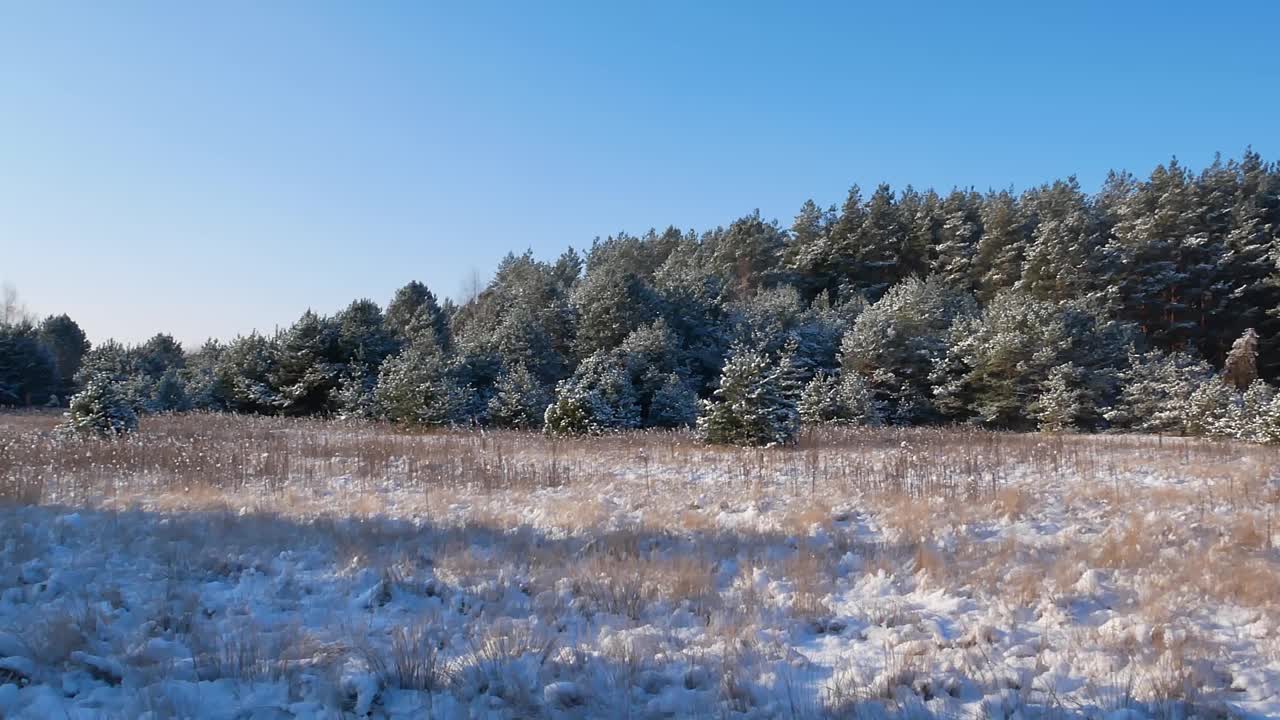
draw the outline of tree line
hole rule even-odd
[[[570,249],[552,262],[510,253],[476,297],[456,306],[415,281],[398,290],[385,309],[364,298],[329,317],[309,311],[285,331],[210,342],[189,353],[163,333],[136,347],[108,341],[90,350],[70,318],[5,323],[0,333],[0,404],[60,402],[78,390],[142,413],[201,409],[264,414],[366,417],[420,425],[470,424],[588,434],[631,428],[694,426],[708,440],[748,444],[790,441],[802,423],[918,424],[965,423],[1014,430],[1141,430],[1280,441],[1280,404],[1273,389],[1280,365],[1280,168],[1248,149],[1239,160],[1217,160],[1197,173],[1172,160],[1142,178],[1114,171],[1092,196],[1070,177],[1017,193],[852,187],[839,207],[805,202],[788,228],[753,213],[704,233],[675,229],[597,239],[584,254]]]

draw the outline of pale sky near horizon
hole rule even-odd
[[[838,204],[850,185],[1019,187],[1075,174],[1093,192],[1112,167],[1142,174],[1173,156],[1196,168],[1251,145],[1270,161],[1280,156],[1280,67],[1275,54],[1280,2],[1061,3],[421,2],[0,2],[0,280],[12,282],[33,312],[71,314],[96,342],[111,336],[135,342],[163,330],[188,343],[287,325],[308,307],[328,314],[363,296],[383,303],[406,281],[420,279],[442,296],[457,296],[473,271],[485,276],[506,252],[530,249],[545,259],[604,235],[671,225],[703,231],[754,210],[788,225],[805,198]]]

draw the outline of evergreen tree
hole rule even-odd
[[[367,299],[361,299],[353,302],[334,317],[337,333],[337,359],[344,367],[356,363],[374,371],[390,355],[397,350],[397,341],[385,324],[382,312],[377,303]],[[441,341],[437,332],[436,342]]]
[[[940,208],[941,220],[938,242],[932,262],[932,273],[952,288],[966,292],[973,292],[978,286],[978,272],[974,262],[983,232],[982,219],[982,198],[976,192],[955,190],[943,201]]]
[[[1167,349],[1186,347],[1199,337],[1198,329],[1205,320],[1204,301],[1214,293],[1214,269],[1222,260],[1222,249],[1205,227],[1196,187],[1187,171],[1175,161],[1166,166],[1158,166],[1146,183],[1130,183],[1130,192],[1115,204],[1117,217],[1108,251],[1108,258],[1127,317],[1140,325],[1155,345]]]
[[[110,376],[100,375],[87,380],[83,390],[71,398],[65,420],[61,427],[66,431],[95,434],[105,436],[117,436],[136,430],[138,426],[137,416],[124,397],[120,394],[117,383]]]
[[[384,320],[384,327],[391,336],[402,343],[409,343],[418,331],[429,328],[438,346],[444,348],[450,347],[451,343],[448,320],[435,295],[421,282],[412,281],[396,291],[391,302],[387,307]]]
[[[670,254],[655,276],[655,285],[660,297],[663,321],[672,333],[687,365],[690,382],[695,392],[701,392],[716,380],[730,343],[730,334],[727,329],[725,299],[727,292],[722,279],[700,261],[697,243],[692,238],[686,238]]]
[[[331,402],[339,417],[346,419],[368,419],[377,418],[381,413],[374,395],[378,374],[361,361],[352,361],[347,367],[339,381],[338,387],[334,390]]]
[[[642,420],[639,399],[624,357],[616,353],[600,351],[585,359],[571,377],[558,384],[554,401],[547,409],[544,417],[547,431],[554,434],[597,434],[608,431],[639,428]]]
[[[946,355],[951,324],[974,313],[973,301],[966,296],[948,288],[938,279],[920,280],[912,278],[899,284],[857,317],[843,341],[841,366],[843,376],[858,375],[865,382],[878,405],[886,408],[886,419],[898,424],[926,422],[936,418],[937,411],[932,400],[931,376],[935,365]]]
[[[1038,422],[1040,431],[1055,432],[1069,431],[1077,429],[1077,424],[1087,413],[1091,399],[1083,387],[1082,371],[1071,362],[1053,367],[1049,372],[1047,377],[1041,385],[1039,394],[1030,407],[1030,413]]]
[[[158,333],[139,346],[133,354],[133,371],[144,374],[153,379],[157,379],[170,369],[180,369],[185,367],[186,358],[184,350],[172,335],[162,333]]]
[[[726,229],[712,234],[712,239],[707,243],[711,248],[710,261],[738,297],[747,297],[760,287],[770,286],[775,282],[785,244],[785,235],[775,222],[762,221],[758,209],[753,214],[737,219]]]
[[[1219,378],[1213,377],[1196,387],[1183,409],[1182,424],[1186,434],[1199,436],[1218,435],[1230,435],[1230,430],[1226,421],[1231,415],[1240,398],[1239,394]]]
[[[570,304],[577,317],[577,334],[574,345],[578,357],[586,357],[599,350],[610,350],[618,346],[627,335],[640,326],[653,320],[658,314],[658,298],[647,277],[636,270],[635,249],[626,247],[630,252],[623,252],[619,245],[630,245],[640,242],[627,236],[617,239],[611,238],[603,243],[597,242],[588,257],[586,274],[571,292]]]
[[[1191,432],[1185,422],[1192,395],[1205,383],[1216,380],[1214,370],[1209,364],[1186,352],[1166,353],[1156,350],[1145,354],[1131,353],[1129,365],[1122,374],[1122,391],[1119,400],[1105,416],[1109,423],[1146,432]]]
[[[498,426],[524,429],[541,427],[551,398],[547,390],[522,363],[503,372],[498,381],[495,394],[488,404],[488,416],[491,422]]]
[[[1258,334],[1250,327],[1233,344],[1231,350],[1227,356],[1224,371],[1227,381],[1238,390],[1242,391],[1249,387],[1258,377],[1257,361],[1258,353]]]
[[[646,427],[669,428],[691,427],[696,421],[698,406],[698,398],[685,379],[673,371],[658,376],[660,383],[652,393],[645,417]]]
[[[55,356],[41,340],[39,331],[29,321],[23,320],[13,324],[0,324],[0,406],[6,405],[29,406],[35,404],[44,405],[59,388],[59,382]]]
[[[385,361],[381,368],[374,391],[374,399],[383,416],[392,421],[413,425],[448,425],[463,421],[470,400],[468,388],[460,384],[453,376],[445,356],[434,342],[425,338]]]
[[[810,300],[822,293],[837,291],[839,286],[837,281],[830,233],[836,217],[834,208],[823,210],[812,200],[807,200],[796,217],[787,237],[782,260],[788,279],[806,299]],[[856,198],[857,189],[855,185],[853,192]]]
[[[739,346],[734,349],[726,363],[713,399],[702,402],[702,411],[696,423],[700,438],[709,443],[753,446],[794,442],[798,429],[799,419],[795,402],[788,397],[782,377],[782,369],[762,353]]]
[[[1029,192],[1022,197],[1021,204],[1033,217],[1033,228],[1024,253],[1021,277],[1015,286],[1037,298],[1061,301],[1084,297],[1095,289],[1099,276],[1097,270],[1103,238],[1101,225],[1075,178],[1071,177],[1066,181],[1058,181]]]
[[[346,367],[342,364],[339,329],[333,320],[318,315],[309,310],[280,337],[277,358],[270,371],[270,384],[277,396],[276,404],[282,413],[288,415],[304,415],[329,412],[333,409],[332,398]]]
[[[178,368],[168,368],[156,380],[149,397],[145,402],[147,412],[181,412],[192,409],[192,404],[187,392],[187,386]]]
[[[65,402],[75,392],[76,386],[75,377],[86,353],[90,350],[90,344],[83,330],[66,314],[55,316],[49,316],[42,323],[40,329],[40,340],[49,350],[53,357],[57,376],[54,392]]]
[[[1128,363],[1127,349],[1133,340],[1132,328],[1109,320],[1097,309],[1081,302],[1063,304],[1040,300],[1018,291],[1001,292],[980,314],[959,321],[953,328],[945,359],[936,363],[933,378],[937,405],[953,419],[972,420],[993,427],[1027,429],[1035,422],[1060,425],[1060,416],[1044,420],[1034,405],[1043,396],[1057,403],[1067,402],[1069,394],[1076,412],[1071,421],[1074,426],[1097,427],[1118,393],[1121,374]]]
[[[797,404],[797,411],[802,422],[808,424],[824,424],[840,421],[845,414],[839,393],[839,379],[832,373],[823,372],[816,375],[807,383]]]
[[[233,411],[257,414],[275,414],[281,403],[281,398],[272,385],[272,377],[275,373],[278,349],[273,341],[255,333],[235,338],[218,356],[214,372],[219,386],[225,389],[227,407]]]
[[[1018,204],[1017,199],[1008,191],[988,194],[984,199],[981,210],[981,220],[982,234],[978,242],[975,260],[979,298],[985,303],[990,301],[999,291],[1012,288],[1021,276],[1023,259],[1028,239],[1030,226]]]
[[[186,393],[192,408],[202,410],[226,410],[230,392],[229,388],[218,375],[217,367],[226,348],[215,339],[209,339],[196,351],[188,356],[185,377]]]

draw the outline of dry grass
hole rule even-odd
[[[1280,494],[1278,449],[1222,442],[1118,436],[1014,435],[963,429],[823,429],[807,433],[799,447],[743,450],[704,447],[681,433],[635,433],[581,440],[557,440],[520,432],[405,432],[385,425],[206,415],[147,417],[139,434],[117,441],[56,438],[48,414],[0,415],[0,502],[141,510],[196,517],[155,531],[174,573],[230,578],[246,571],[253,549],[311,542],[329,547],[340,574],[373,568],[384,591],[476,600],[476,618],[464,645],[439,635],[430,618],[402,618],[365,645],[352,632],[349,649],[331,646],[290,628],[264,628],[249,621],[232,633],[204,637],[194,600],[175,589],[147,608],[158,630],[192,636],[200,676],[274,680],[295,675],[304,657],[335,658],[354,652],[389,687],[437,692],[466,683],[482,685],[521,709],[533,702],[502,679],[514,661],[533,655],[540,666],[555,662],[549,637],[482,608],[522,592],[546,629],[571,612],[633,629],[688,610],[707,631],[698,648],[721,653],[714,666],[720,697],[730,707],[747,708],[752,680],[762,669],[761,628],[778,621],[823,632],[833,618],[832,595],[881,572],[901,587],[951,593],[1023,613],[1100,597],[1153,628],[1147,641],[1081,638],[1080,648],[1102,648],[1116,658],[1115,676],[1097,678],[1096,705],[1199,703],[1210,691],[1202,670],[1218,650],[1183,629],[1178,620],[1208,602],[1238,604],[1275,618],[1280,610],[1280,559],[1273,544]],[[828,715],[855,717],[868,702],[897,713],[900,688],[920,685],[934,659],[889,648],[878,668],[837,673],[826,693]],[[50,664],[65,663],[100,619],[65,612],[35,621],[24,637]],[[924,621],[917,609],[887,598],[847,612],[868,624],[904,632]],[[16,519],[2,518],[0,528],[10,560],[20,564],[45,552]],[[647,652],[615,657],[626,688],[651,658]],[[836,570],[846,552],[859,558],[852,570]],[[428,575],[444,590],[413,584]],[[383,515],[413,522],[368,522]],[[1011,694],[1011,712],[1028,698]],[[980,651],[988,638],[962,645]],[[1065,517],[1077,530],[1059,533]]]

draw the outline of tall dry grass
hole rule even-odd
[[[967,428],[823,428],[808,430],[794,448],[742,449],[704,446],[680,432],[634,432],[594,438],[557,439],[526,432],[477,430],[410,431],[383,424],[197,413],[146,417],[139,432],[118,440],[62,437],[53,432],[56,413],[0,414],[0,496],[24,502],[73,502],[125,491],[188,492],[201,488],[279,492],[308,488],[342,479],[353,493],[389,486],[428,492],[453,489],[494,492],[560,487],[595,481],[610,473],[639,482],[652,492],[708,478],[745,493],[766,486],[787,493],[831,498],[853,491],[907,498],[995,497],[1002,508],[1016,516],[1021,500],[1004,491],[1012,478],[1066,476],[1124,495],[1115,485],[1136,472],[1217,481],[1213,490],[1242,505],[1275,502],[1276,487],[1265,484],[1267,472],[1280,466],[1279,448],[1180,438],[996,433]]]

